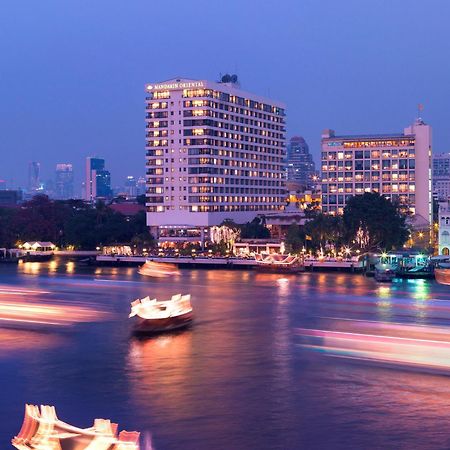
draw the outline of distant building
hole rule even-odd
[[[137,195],[137,184],[135,178],[132,176],[127,176],[124,186],[124,190],[127,197],[136,197]]]
[[[0,207],[9,206],[14,206],[18,204],[22,199],[23,198],[22,191],[18,190],[0,190]]]
[[[0,180],[0,190],[6,190],[7,188],[7,182],[4,180]]]
[[[433,193],[435,197],[439,201],[443,201],[447,200],[450,196],[450,153],[440,153],[442,154],[433,155],[433,168],[432,172],[433,188]]]
[[[421,119],[417,119],[413,125],[404,129],[404,133],[375,135],[354,135],[336,136],[333,130],[325,130],[322,136],[322,212],[333,214],[341,214],[349,198],[367,192],[377,192],[400,205],[401,210],[408,214],[419,214],[430,224],[432,220],[431,172],[431,127],[425,124]]]
[[[85,191],[85,199],[88,201],[93,201],[98,198],[110,198],[112,195],[110,172],[105,169],[105,160],[101,158],[91,157],[86,157],[86,168]]]
[[[74,179],[73,168],[72,164],[66,163],[61,163],[56,165],[55,180],[54,190],[56,199],[65,200],[74,198]]]
[[[439,203],[439,230],[438,247],[439,255],[450,255],[450,200]]]
[[[29,162],[28,169],[28,191],[31,192],[36,192],[42,190],[42,187],[40,179],[40,163],[38,162]]]
[[[176,79],[146,85],[147,213],[147,224],[153,228],[152,233],[158,236],[158,231],[170,228],[172,235],[186,235],[185,230],[196,229],[203,237],[209,226],[218,225],[225,219],[231,219],[239,223],[247,222],[260,213],[278,210],[283,206],[285,197],[285,115],[284,104],[241,90],[237,82],[237,76],[223,76],[221,83],[202,80]]]
[[[140,177],[137,181],[137,187],[136,185],[137,191],[137,196],[144,195],[145,195],[146,191],[146,181],[144,177]]]
[[[287,177],[288,181],[294,181],[298,182],[304,186],[304,189],[309,189],[314,185],[316,181],[314,178],[316,174],[315,164],[309,150],[308,144],[306,142],[303,137],[297,136],[291,138],[287,148]]]

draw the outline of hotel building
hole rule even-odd
[[[322,136],[322,212],[341,215],[349,197],[367,192],[378,192],[394,202],[398,202],[404,213],[420,215],[430,224],[432,216],[431,181],[431,127],[425,124],[421,119],[417,119],[413,125],[404,129],[404,133],[360,136],[336,136],[333,130],[325,130]]]
[[[240,224],[253,219],[258,214],[279,209],[285,202],[284,176],[285,162],[285,113],[283,104],[240,90],[236,77],[226,76],[219,83],[204,80],[176,79],[146,85],[146,129],[147,223],[153,234],[164,237],[165,230],[171,229],[170,235],[182,237],[189,230],[200,230],[204,233],[206,227],[220,224],[225,219],[231,219]]]

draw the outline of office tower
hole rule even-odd
[[[54,190],[55,192],[55,198],[63,200],[68,199],[74,198],[74,179],[73,168],[72,164],[66,163],[61,163],[56,165],[55,180]]]
[[[41,187],[40,176],[40,163],[38,162],[29,162],[28,169],[28,191],[31,192],[35,192],[41,190],[42,186]]]
[[[145,195],[146,191],[146,182],[145,177],[139,177],[138,181],[137,182],[137,194],[138,196],[143,195]]]
[[[124,189],[125,187],[125,194],[129,197],[136,197],[137,193],[137,184],[135,178],[132,176],[127,176],[125,182]]]
[[[85,200],[92,201],[98,198],[102,198],[106,199],[112,197],[111,180],[110,172],[105,169],[105,161],[103,158],[91,157],[86,157],[86,169],[85,192]]]
[[[203,80],[177,79],[146,85],[147,209],[147,223],[154,233],[157,228],[201,228],[219,224],[225,219],[231,219],[239,223],[251,220],[258,214],[279,209],[285,202],[284,176],[285,164],[285,113],[283,104],[241,90],[238,86],[236,76],[225,76],[220,83]]]
[[[295,181],[301,184],[304,189],[309,189],[315,184],[314,177],[316,175],[314,162],[311,154],[310,154],[308,145],[303,137],[297,136],[291,138],[287,148],[287,179],[290,181]]]
[[[398,202],[403,212],[411,214],[418,214],[430,223],[432,218],[431,183],[431,127],[425,124],[421,119],[417,119],[413,125],[404,129],[404,133],[360,136],[352,135],[336,136],[333,130],[325,130],[322,136],[322,208],[325,213],[341,214],[348,199],[352,196],[369,192],[378,192],[394,202]]]
[[[436,198],[440,201],[446,201],[450,196],[450,153],[440,153],[442,154],[433,155],[433,168],[432,172],[433,192]]]

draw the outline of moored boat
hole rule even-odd
[[[436,281],[441,284],[448,285],[450,285],[450,268],[447,268],[441,267],[439,268],[435,268],[434,272]]]
[[[376,281],[383,282],[392,282],[392,281],[395,276],[395,271],[394,267],[393,267],[388,264],[377,264],[375,267],[374,277]]]
[[[254,268],[259,271],[275,273],[297,273],[303,271],[304,267],[301,262],[298,256],[294,255],[283,255],[274,253],[272,254],[263,254],[255,254],[255,260],[257,264]]]
[[[138,272],[139,274],[151,277],[159,278],[163,278],[179,274],[179,270],[174,264],[157,262],[148,260],[139,268]]]
[[[190,300],[190,295],[186,295],[176,294],[171,299],[164,301],[160,301],[146,297],[142,299],[137,299],[131,303],[131,312],[128,318],[136,317],[135,332],[140,333],[158,333],[189,327],[193,320],[193,311]]]

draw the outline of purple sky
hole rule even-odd
[[[398,132],[415,118],[417,102],[425,103],[423,118],[434,127],[434,152],[450,151],[450,128],[447,123],[450,103],[450,0],[444,0],[225,0],[128,0],[3,0],[0,4],[0,179],[14,179],[16,184],[25,185],[28,161],[35,160],[42,162],[44,179],[52,176],[57,162],[73,162],[80,181],[84,166],[84,158],[89,155],[105,156],[115,186],[127,175],[144,175],[144,83],[177,77],[217,79],[220,73],[238,73],[243,89],[284,101],[288,106],[288,133],[304,135],[317,160],[322,128],[333,128],[340,133]]]

